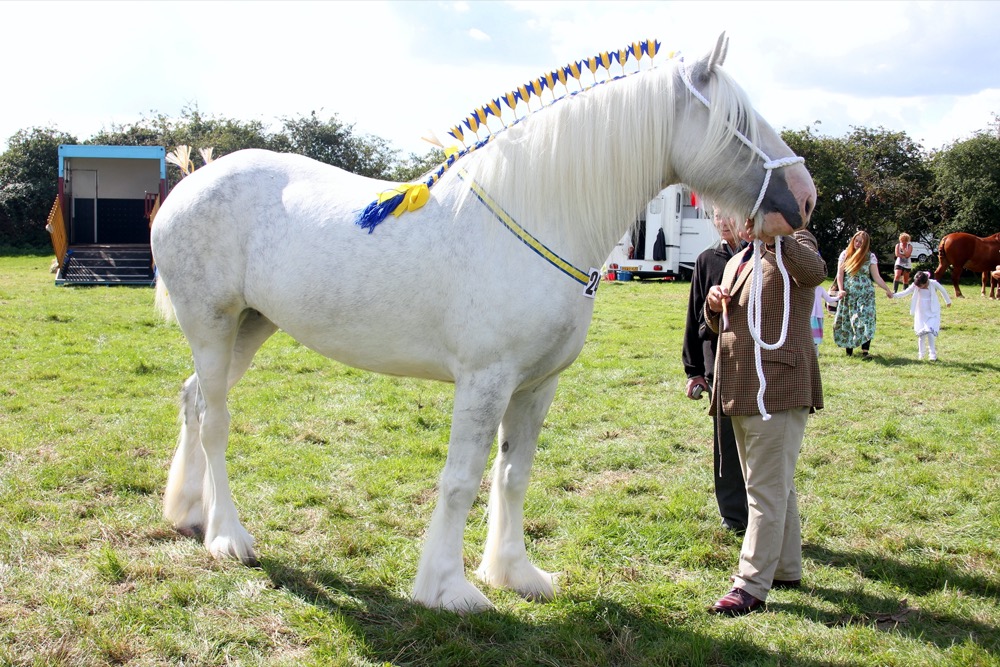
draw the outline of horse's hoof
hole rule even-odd
[[[181,500],[179,495],[167,493],[164,503],[163,515],[181,534],[188,535],[188,531],[196,531],[199,536],[204,536],[204,514],[201,501]]]
[[[539,569],[525,559],[517,565],[503,570],[495,565],[484,564],[477,571],[477,575],[486,583],[492,586],[508,588],[516,592],[526,600],[534,602],[545,602],[553,600],[557,591],[556,581],[557,575]]]
[[[524,591],[517,591],[524,599],[530,602],[535,602],[539,603],[550,602],[554,599],[558,591],[558,587],[556,581],[558,575],[554,573],[547,573],[543,572],[549,580],[540,590]]]
[[[493,603],[477,588],[467,581],[463,579],[460,583],[442,587],[436,594],[425,591],[420,591],[419,587],[415,587],[412,599],[419,604],[432,609],[440,609],[457,613],[461,615],[495,610]]]
[[[206,547],[213,557],[220,560],[233,558],[250,567],[259,567],[259,562],[253,549],[254,539],[240,526],[241,538],[218,536],[210,540],[206,539]]]

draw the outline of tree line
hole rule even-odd
[[[83,141],[74,136],[50,127],[36,127],[20,130],[9,138],[7,150],[0,156],[0,248],[43,249],[51,245],[44,225],[57,193],[58,146],[65,144],[137,146],[163,146],[170,150],[182,144],[196,148],[212,148],[214,158],[242,149],[259,148],[279,152],[301,154],[364,176],[393,181],[411,181],[444,161],[444,152],[434,148],[421,156],[412,153],[402,159],[389,142],[379,137],[357,133],[353,125],[344,123],[335,114],[324,120],[314,112],[304,116],[282,118],[280,129],[271,133],[262,122],[206,116],[195,106],[183,109],[180,118],[171,118],[161,114],[131,124],[115,125]],[[168,167],[168,192],[182,176],[180,170]]]
[[[936,240],[951,231],[966,231],[981,237],[1000,231],[1000,118],[995,113],[992,123],[972,137],[929,153],[903,132],[857,127],[842,137],[824,136],[814,125],[800,130],[782,130],[782,137],[797,154],[803,156],[816,184],[819,200],[810,226],[828,260],[840,253],[856,230],[865,229],[872,237],[872,247],[881,261],[892,263],[891,249],[900,233],[907,232],[915,239]],[[281,129],[271,133],[262,122],[205,116],[196,106],[183,109],[180,119],[160,115],[104,130],[82,142],[76,137],[47,126],[20,130],[9,139],[7,149],[0,157],[0,248],[47,248],[50,240],[43,227],[57,192],[57,149],[60,144],[116,145],[213,148],[215,158],[246,147],[301,154],[364,176],[393,181],[412,181],[445,159],[440,149],[402,157],[384,138],[359,134],[335,115],[323,120],[315,113],[281,120]],[[168,191],[181,176],[179,170],[168,169]]]
[[[995,113],[992,123],[969,139],[958,141],[940,150],[927,152],[903,132],[857,127],[842,137],[822,136],[812,127],[782,131],[782,137],[795,153],[804,157],[817,189],[818,201],[810,226],[828,260],[837,257],[857,230],[866,230],[872,237],[872,249],[882,262],[892,264],[892,250],[901,232],[909,233],[914,240],[926,240],[932,243],[949,233],[959,231],[986,236],[1000,231],[1000,118]]]

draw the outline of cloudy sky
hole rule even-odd
[[[85,140],[99,131],[162,113],[177,118],[185,107],[197,106],[203,114],[246,121],[259,120],[277,132],[281,119],[317,113],[323,121],[335,114],[360,132],[381,136],[402,151],[422,154],[430,147],[419,138],[430,130],[442,137],[471,110],[556,67],[651,37],[692,60],[709,51],[723,30],[731,38],[726,67],[747,92],[759,111],[776,128],[801,129],[818,121],[818,133],[842,137],[853,125],[902,131],[928,149],[939,148],[988,127],[1000,109],[1000,2],[787,2],[543,2],[323,2],[94,2],[75,0],[69,3],[0,1],[0,149],[18,129],[50,126]]]

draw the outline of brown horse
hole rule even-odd
[[[984,238],[967,233],[959,232],[946,235],[941,240],[939,246],[939,264],[935,271],[935,279],[940,281],[949,266],[952,270],[952,279],[956,297],[960,298],[963,296],[958,285],[963,269],[982,274],[982,295],[986,297],[986,289],[990,279],[990,273],[1000,262],[1000,232]]]

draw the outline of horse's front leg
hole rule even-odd
[[[526,550],[523,523],[523,508],[532,465],[542,424],[553,399],[558,381],[557,375],[533,390],[515,393],[502,420],[489,505],[488,534],[482,562],[476,574],[489,585],[511,588],[529,600],[551,600],[555,593],[554,576],[534,566],[529,560]]]
[[[461,378],[456,383],[452,428],[446,463],[439,481],[438,501],[428,528],[412,595],[414,601],[431,608],[442,608],[462,613],[493,609],[492,603],[464,577],[463,539],[469,512],[479,490],[491,446],[501,418],[510,396],[510,389],[496,376],[478,375],[472,378]]]

